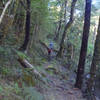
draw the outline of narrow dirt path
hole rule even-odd
[[[83,98],[82,95],[81,91],[79,89],[75,88],[74,89],[73,83],[70,83],[72,82],[68,80],[67,82],[65,79],[60,79],[59,76],[58,78],[56,74],[52,75],[48,75],[47,78],[52,81],[50,83],[50,88],[46,89],[47,90],[44,89],[43,91],[45,99],[46,100],[87,100]],[[50,65],[52,64],[48,63],[44,65],[45,67],[52,66]]]

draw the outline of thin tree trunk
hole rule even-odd
[[[78,0],[72,0],[71,9],[70,14],[70,18],[68,22],[65,26],[64,30],[61,41],[60,46],[59,52],[57,53],[57,57],[62,57],[63,53],[64,45],[64,41],[66,37],[66,33],[71,26],[73,22],[74,18],[73,19],[74,15],[74,11],[75,5],[77,1]]]
[[[14,16],[16,12],[16,10],[18,6],[19,1],[14,2],[14,3],[16,6],[14,8],[11,8],[11,6],[9,6],[9,5],[13,4],[13,2],[9,0],[9,3],[7,3],[5,4],[5,8],[4,9],[6,9],[6,10],[3,10],[2,15],[1,15],[2,17],[1,17],[0,32],[2,33],[0,34],[0,44],[2,44],[3,43],[3,39],[6,38],[7,34],[10,32],[8,32],[10,27],[13,25],[13,21],[14,21]],[[10,9],[13,9],[14,12],[13,11],[11,15],[9,11],[10,11]],[[5,14],[6,13],[6,10],[7,10],[7,14]],[[9,7],[9,9],[7,9]],[[8,6],[8,7],[7,6]]]
[[[67,9],[67,0],[65,2],[65,8],[64,15],[65,25],[67,21],[66,17]]]
[[[86,0],[85,14],[84,24],[83,33],[82,41],[80,54],[78,68],[77,72],[77,76],[75,85],[76,87],[81,89],[83,80],[84,69],[86,56],[87,52],[88,40],[90,25],[90,21],[91,11],[91,0]]]
[[[65,23],[66,25],[66,12],[67,8],[66,10],[67,4],[67,0],[63,3],[65,4],[62,4],[61,9],[60,19],[58,27],[55,33],[56,33],[56,35],[54,39],[56,42],[59,38],[60,32],[61,32],[62,22],[63,14],[62,16],[63,9],[65,9],[64,13],[64,17]],[[65,7],[62,6],[66,5],[65,6]]]
[[[4,8],[4,4],[2,0],[0,2],[0,16],[2,12],[2,11]]]
[[[95,43],[96,33],[96,27],[94,27],[93,37],[92,41],[93,45]]]
[[[100,18],[99,16],[99,21],[98,30],[97,34],[96,39],[94,50],[93,58],[90,71],[90,78],[88,82],[87,89],[88,87],[88,92],[90,95],[91,98],[93,90],[92,89],[94,88],[94,84],[96,71],[98,69],[100,60]],[[92,97],[91,100],[93,100]]]
[[[27,8],[26,15],[26,19],[25,32],[25,37],[24,42],[20,49],[20,50],[25,51],[27,48],[29,40],[30,32],[30,0],[27,0]]]
[[[20,35],[24,33],[25,23],[25,12],[24,8],[21,3],[22,2],[19,2],[16,13],[14,18],[14,22],[13,23],[16,36],[17,36],[16,39],[19,40]]]
[[[0,17],[0,25],[2,21],[6,11],[10,4],[11,4],[12,0],[9,0],[6,4],[4,9],[3,10],[3,11]]]
[[[63,10],[63,5],[65,4],[62,4],[61,7],[60,16],[60,20],[58,24],[58,26],[55,33],[56,33],[56,34],[54,38],[54,39],[56,42],[59,38],[60,30],[61,30],[62,18],[63,18],[62,14]]]
[[[56,42],[59,38],[59,36],[61,28],[62,20],[60,19],[58,27],[55,33],[56,33],[56,35],[54,39]]]
[[[32,36],[30,43],[29,49],[30,48],[32,48],[32,44],[34,47],[37,41],[37,37],[38,29],[38,25],[36,23],[34,26],[34,30]],[[34,38],[34,36],[35,36],[35,37]]]
[[[73,60],[74,52],[74,46],[72,44],[72,49],[71,56],[71,60]]]

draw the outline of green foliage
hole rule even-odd
[[[0,94],[4,96],[9,98],[9,96],[11,96],[13,94],[17,95],[16,96],[20,94],[21,93],[21,89],[19,88],[17,83],[15,84],[9,85],[5,83],[4,82],[3,80],[3,84],[0,84]],[[1,79],[1,81],[2,81],[2,80]],[[8,100],[9,100],[9,99],[8,98]],[[19,100],[19,99],[18,98],[18,100]]]
[[[33,87],[26,87],[25,86],[24,91],[25,100],[44,100],[44,99],[41,93],[40,93]]]
[[[11,75],[10,72],[11,74],[11,70],[9,68],[2,66],[4,67],[0,67],[0,72],[3,76],[7,76]]]
[[[32,25],[32,32],[31,30],[32,34],[34,30],[33,29],[35,28],[33,28],[36,24],[37,25],[39,29],[37,33],[34,34],[36,34],[35,37],[35,38],[39,37],[37,38],[43,38],[44,36],[44,32],[45,34],[47,29],[48,25],[47,27],[48,21],[48,0],[43,1],[45,0],[40,0],[36,1],[38,0],[33,0],[31,3],[31,7],[32,11],[31,14],[32,22],[31,20],[33,27]]]
[[[30,59],[25,53],[18,51],[16,51],[18,56],[22,59],[25,59],[30,60]]]
[[[18,94],[22,91],[21,90],[18,85],[18,83],[15,83],[14,88],[15,93]]]
[[[1,85],[0,88],[0,95],[3,91],[3,89]]]
[[[26,59],[28,57],[22,52],[17,51],[17,55],[22,59]]]
[[[31,38],[32,34],[37,41],[36,42],[36,47],[32,44],[31,50],[28,50],[27,54],[24,53],[19,51],[16,51],[18,57],[19,56],[22,60],[25,59],[35,64],[32,69],[28,68],[24,69],[21,69],[20,64],[17,62],[15,53],[12,52],[12,47],[14,50],[14,48],[18,49],[22,43],[24,39],[24,31],[25,15],[26,9],[23,7],[27,5],[22,6],[21,3],[17,9],[17,7],[16,3],[15,5],[15,9],[12,8],[14,8],[13,3],[8,9],[8,11],[6,15],[8,15],[7,20],[5,17],[4,20],[5,20],[0,27],[0,34],[2,33],[3,34],[7,33],[7,35],[0,45],[0,76],[5,76],[7,81],[3,85],[1,80],[0,87],[0,96],[1,94],[7,98],[4,99],[13,100],[44,100],[42,94],[37,91],[34,87],[29,87],[31,86],[46,87],[51,80],[46,78],[46,75],[53,75],[57,72],[58,77],[63,76],[67,81],[68,77],[69,72],[67,75],[68,70],[64,72],[59,71],[59,64],[61,64],[66,67],[67,67],[69,63],[70,65],[71,70],[77,69],[77,66],[79,58],[81,44],[83,28],[84,10],[84,0],[78,0],[76,7],[75,14],[75,19],[73,25],[70,30],[66,33],[67,35],[66,39],[65,40],[65,47],[66,51],[63,58],[59,60],[58,59],[59,63],[57,66],[57,60],[53,60],[46,70],[45,71],[44,64],[47,60],[46,58],[47,56],[46,54],[47,52],[42,46],[38,45],[38,39],[40,39],[44,42],[45,42],[48,47],[51,40],[54,44],[54,49],[59,49],[59,45],[62,35],[63,30],[65,26],[64,17],[64,8],[61,13],[61,5],[66,1],[64,0],[31,0],[31,32],[30,41],[30,43],[33,38]],[[86,72],[89,72],[92,59],[93,49],[94,49],[93,45],[91,41],[93,36],[93,31],[94,25],[97,25],[97,17],[99,10],[93,6],[92,5],[91,26],[90,37],[88,45],[87,57],[86,64]],[[58,25],[61,15],[63,20],[60,34],[60,38],[58,42],[54,42],[53,39],[55,34],[56,28]],[[11,85],[8,79],[10,76],[11,80],[13,75],[14,77],[18,76],[21,76],[22,81],[22,85],[23,84],[27,85],[22,88],[19,88],[19,84],[13,79]],[[71,0],[68,0],[68,4],[66,16],[67,21],[69,20]],[[34,69],[35,69],[40,73],[41,73],[42,77],[38,78],[32,71]],[[14,14],[12,15],[15,15],[14,22],[13,21],[10,15],[10,14],[11,9],[12,10]],[[68,45],[74,46],[73,47],[73,51],[72,53],[70,49],[68,52]],[[68,59],[68,58],[73,52],[73,56],[72,59]],[[35,31],[35,25],[39,27]],[[21,41],[16,41],[16,37],[20,40]],[[43,50],[40,50],[41,48],[45,51],[42,52],[41,51]],[[12,23],[15,23],[12,28]],[[19,97],[24,98],[22,99],[18,99]],[[98,71],[98,76],[100,76],[99,73]],[[48,84],[46,84],[42,83],[44,82]],[[14,94],[14,97],[11,96]],[[5,0],[6,4],[7,0]],[[39,52],[41,52],[40,56]],[[42,55],[43,53],[44,52],[44,55]],[[21,35],[21,36],[18,35],[22,34]],[[1,15],[1,10],[0,13]],[[14,70],[12,69],[15,68]]]
[[[93,51],[94,47],[92,43],[89,43],[88,48],[88,54],[92,55],[93,53]]]
[[[0,47],[0,52],[1,54],[5,52],[5,49],[2,47]]]

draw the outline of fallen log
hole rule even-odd
[[[43,80],[43,76],[47,76],[43,74],[45,73],[41,73],[37,71],[35,67],[31,64],[29,62],[27,59],[21,57],[18,53],[19,52],[14,49],[11,50],[16,54],[17,54],[17,60],[21,65],[23,68],[28,68],[32,70],[30,71],[34,74],[32,75],[35,75],[36,78],[43,83],[46,84],[47,82]]]
[[[36,70],[32,64],[31,64],[25,59],[18,58],[18,62],[25,68],[30,68],[33,74],[36,78],[36,79],[40,81],[44,84],[47,84],[48,85],[46,80],[43,79],[44,76],[47,76],[43,73],[41,73]]]
[[[31,64],[25,59],[18,58],[19,63],[25,68],[31,68],[33,72],[34,73],[40,77],[42,77],[42,75],[34,68],[32,64]]]

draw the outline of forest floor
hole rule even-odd
[[[59,77],[61,76],[56,74],[58,73],[52,75],[48,75],[47,78],[52,81],[50,83],[49,85],[51,86],[48,88],[43,90],[43,95],[44,93],[45,100],[86,100],[86,99],[82,97],[82,93],[81,90],[77,89],[79,88],[74,88],[74,84],[75,76],[73,72],[68,72],[71,74],[68,75],[69,74],[65,74],[69,76],[66,77],[66,78],[61,77],[63,78]],[[65,73],[63,71],[66,71],[64,68],[58,64],[59,65],[55,65],[59,70],[59,68],[62,69],[63,68],[62,73]],[[46,67],[47,67],[47,68],[53,65],[51,63],[47,63],[43,66]]]
[[[48,88],[44,88],[40,91],[43,96],[45,100],[86,100],[86,99],[82,97],[82,93],[81,90],[80,90],[76,88],[74,88],[75,78],[75,73],[72,72],[68,70],[65,69],[67,68],[65,68],[58,63],[53,64],[55,63],[51,61],[52,62],[45,62],[45,64],[43,64],[44,69],[49,70],[49,74],[46,75],[47,79],[50,80],[49,84],[50,85],[46,87]],[[3,86],[5,92],[4,93],[4,94],[1,95],[1,91],[3,93],[3,91],[1,87],[0,88],[0,100],[23,100],[20,95],[16,95],[16,92],[20,91],[19,90],[17,86],[16,88],[11,85],[15,83],[8,81],[8,79],[6,80],[1,80],[2,85],[1,83],[0,86]],[[51,69],[54,72],[50,72]],[[66,77],[62,76],[66,74]],[[56,70],[55,74],[54,71],[54,70]],[[25,100],[27,100],[26,98]],[[28,100],[30,100],[29,98]]]
[[[33,87],[26,87],[20,88],[18,87],[18,83],[14,81],[11,77],[10,75],[10,79],[8,78],[2,78],[2,76],[0,76],[0,100],[86,100],[86,98],[83,98],[83,95],[80,89],[74,87],[76,76],[76,75],[72,69],[70,70],[65,66],[63,66],[59,60],[52,59],[51,61],[43,60],[42,65],[38,67],[40,67],[45,71],[42,71],[46,74],[46,78],[50,81],[48,81],[48,85],[44,88],[44,85],[43,88],[41,84],[42,89],[37,86],[36,85],[36,90],[40,93],[41,93],[44,98],[45,99],[26,99],[24,98],[28,95],[26,95],[25,90],[28,88],[32,90],[31,92],[30,90],[28,94],[34,96],[34,92],[33,92],[32,88],[35,88]],[[38,95],[39,94],[35,95],[35,97],[40,96]],[[96,99],[96,100],[100,100],[100,99]],[[16,78],[15,80],[17,80]]]

